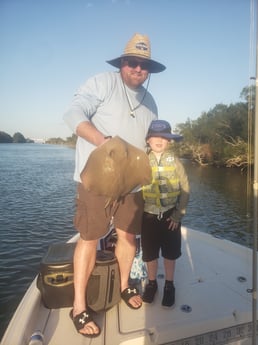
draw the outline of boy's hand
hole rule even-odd
[[[179,222],[174,221],[170,216],[168,219],[167,217],[167,222],[169,223],[168,225],[168,229],[172,231],[176,230],[178,228]]]

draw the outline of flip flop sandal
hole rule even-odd
[[[128,287],[121,293],[121,297],[123,300],[127,305],[129,307],[132,309],[139,309],[142,305],[142,304],[136,307],[133,306],[129,301],[131,297],[138,296],[139,294],[139,293],[138,289],[134,287],[135,288]]]
[[[70,312],[70,317],[72,320],[77,331],[77,332],[86,337],[90,338],[94,338],[100,335],[101,331],[99,327],[93,319],[91,314],[85,310],[74,317],[73,316],[73,308]],[[93,322],[92,321],[95,323],[99,331],[98,333],[90,334],[84,334],[80,332],[78,332],[86,326],[89,322]],[[94,330],[92,326],[88,325],[88,327],[92,328]]]

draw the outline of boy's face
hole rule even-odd
[[[160,137],[151,137],[149,138],[148,138],[147,142],[149,145],[152,151],[154,151],[156,153],[162,153],[168,147],[170,140]]]

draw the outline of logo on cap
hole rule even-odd
[[[135,47],[135,48],[140,50],[147,51],[148,49],[147,45],[143,42],[138,42]]]

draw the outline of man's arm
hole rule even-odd
[[[105,139],[105,137],[91,122],[85,121],[79,124],[76,129],[76,134],[86,140],[92,144],[96,146],[99,146],[109,139]]]

